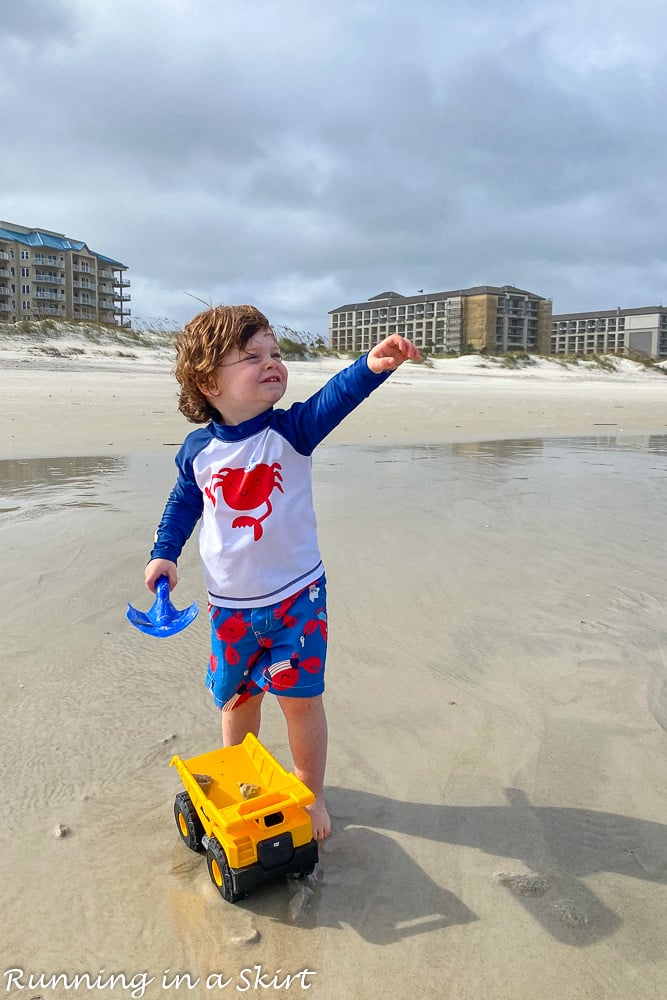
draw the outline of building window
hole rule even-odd
[[[21,254],[20,255],[22,260],[29,260],[30,258],[30,252],[27,250],[21,250]]]
[[[30,285],[28,284],[23,284],[22,287],[22,294],[30,294]]]
[[[22,308],[25,312],[26,311],[30,309],[30,302],[23,299],[22,304]]]
[[[29,277],[30,273],[30,268],[28,267],[22,267],[21,270],[21,276],[24,277]]]

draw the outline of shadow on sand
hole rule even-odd
[[[458,897],[434,881],[392,837],[378,831],[388,831],[441,843],[469,847],[509,862],[494,874],[498,892],[510,893],[553,938],[570,946],[586,947],[614,933],[623,921],[582,881],[586,876],[607,872],[667,884],[667,825],[592,810],[533,806],[519,789],[506,789],[506,806],[452,806],[400,801],[361,791],[336,787],[327,790],[327,800],[334,821],[335,835],[321,850],[321,875],[300,892],[306,897],[300,905],[297,888],[292,899],[290,921],[305,926],[353,927],[365,940],[377,944],[393,943],[408,936],[478,920],[478,916]],[[275,898],[269,889],[265,898],[253,898],[253,910],[282,921],[274,906]],[[447,882],[448,854],[443,852],[441,884]],[[326,888],[326,907],[318,905],[318,897]]]

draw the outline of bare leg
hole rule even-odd
[[[328,837],[331,831],[331,824],[324,797],[324,778],[326,765],[328,736],[326,716],[321,695],[313,698],[299,698],[277,697],[287,723],[288,735],[296,775],[316,796],[314,803],[308,807],[312,821],[314,839],[321,840]]]
[[[248,732],[252,732],[255,736],[259,735],[261,716],[261,707],[264,691],[257,695],[250,698],[231,711],[224,707],[221,713],[222,725],[222,739],[224,747],[240,744]]]

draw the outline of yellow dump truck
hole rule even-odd
[[[174,809],[177,826],[182,839],[191,850],[206,853],[209,875],[223,898],[231,903],[238,901],[254,887],[268,879],[292,873],[310,875],[318,861],[318,843],[313,839],[311,818],[305,807],[314,801],[314,794],[293,774],[286,771],[253,734],[247,734],[241,744],[216,750],[184,761],[176,754],[169,765],[176,767],[185,789],[176,795]]]

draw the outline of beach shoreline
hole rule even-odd
[[[236,905],[224,904],[208,878],[205,860],[182,845],[172,815],[178,780],[168,763],[175,752],[185,759],[219,745],[219,718],[204,687],[208,642],[204,592],[194,537],[180,560],[176,606],[199,599],[202,612],[185,632],[164,641],[142,635],[125,621],[126,605],[150,606],[142,575],[158,518],[175,474],[173,457],[191,426],[177,411],[176,386],[166,364],[55,362],[56,369],[25,363],[0,370],[0,519],[5,765],[6,818],[0,833],[0,870],[8,916],[0,938],[6,968],[32,972],[114,972],[155,1000],[176,975],[187,976],[179,993],[203,1000],[227,987],[270,996],[289,973],[292,993],[326,1000],[442,996],[458,1000],[549,1000],[556,990],[596,1000],[661,1000],[667,971],[664,943],[667,890],[667,665],[664,654],[664,486],[667,469],[666,379],[655,374],[449,370],[404,366],[348,418],[314,454],[314,488],[321,548],[327,570],[331,630],[326,699],[330,730],[327,797],[334,827],[313,877],[265,885]],[[343,362],[291,362],[288,402],[310,395]],[[268,704],[261,737],[280,763],[292,767],[283,719],[276,705]],[[62,982],[42,995],[63,1000],[82,995]]]
[[[667,377],[635,366],[632,374],[612,373],[599,369],[564,368],[557,364],[517,370],[479,367],[479,359],[462,359],[433,366],[404,365],[326,440],[333,444],[457,442],[527,437],[660,434],[667,430]],[[181,441],[192,428],[177,411],[177,388],[168,363],[147,357],[137,366],[133,361],[33,361],[22,357],[0,372],[4,392],[0,400],[0,458],[123,453]],[[283,406],[308,396],[349,362],[329,359],[307,362],[287,362],[290,381]]]

